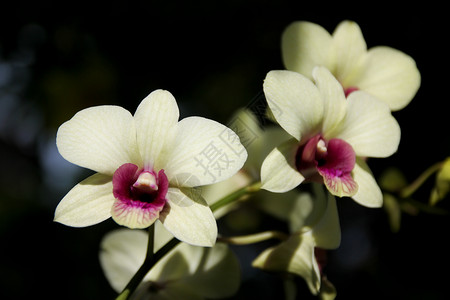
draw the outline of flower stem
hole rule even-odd
[[[176,246],[181,242],[174,237],[155,253],[153,252],[154,234],[154,224],[149,229],[149,238],[146,257],[143,263],[124,289],[116,298],[116,300],[127,300],[137,288],[147,274],[156,263]],[[211,205],[211,210],[213,211],[235,201],[245,195],[251,193],[258,191],[260,189],[261,183],[257,182],[253,184],[238,190],[223,198]]]
[[[222,207],[235,201],[245,195],[259,191],[261,186],[261,182],[257,182],[242,188],[224,197],[210,206],[210,207],[213,212],[218,209]]]
[[[405,198],[407,198],[411,196],[430,176],[441,169],[444,162],[438,162],[428,168],[417,178],[409,185],[404,188],[400,191],[400,197]]]
[[[282,232],[278,231],[264,231],[266,232],[262,232],[248,235],[232,237],[220,237],[219,236],[218,241],[223,242],[230,244],[237,245],[244,245],[256,243],[260,242],[274,238],[284,241],[288,238],[288,235]]]
[[[129,299],[129,296],[133,293],[152,267],[166,254],[176,246],[180,241],[174,237],[155,253],[153,253],[153,249],[154,225],[152,225],[149,230],[149,239],[147,255],[144,262],[121,293],[116,298],[116,300],[124,300]]]

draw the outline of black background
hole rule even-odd
[[[0,5],[0,111],[13,102],[15,108],[0,116],[0,160],[2,173],[0,177],[0,299],[27,299],[33,297],[56,299],[112,299],[115,295],[103,275],[98,260],[98,245],[104,233],[118,227],[112,220],[87,228],[71,228],[52,222],[55,207],[71,186],[86,176],[87,172],[78,172],[68,180],[48,175],[53,163],[44,163],[42,157],[46,143],[52,143],[57,127],[83,107],[102,104],[118,104],[133,112],[141,100],[154,89],[161,88],[171,91],[179,103],[181,116],[200,115],[225,123],[236,108],[247,105],[262,88],[262,81],[269,70],[283,69],[280,52],[280,32],[294,20],[306,20],[318,23],[331,32],[342,19],[354,20],[360,25],[368,46],[387,45],[407,53],[415,59],[422,76],[422,85],[414,100],[405,109],[394,113],[402,129],[402,139],[398,152],[388,159],[371,161],[371,168],[377,176],[388,166],[396,166],[404,171],[408,180],[412,180],[429,166],[450,154],[448,114],[448,28],[442,8],[428,3],[393,8],[389,3],[334,4],[293,1],[162,2],[148,1],[125,2],[115,1],[100,5],[92,2],[7,1]],[[445,299],[447,294],[448,246],[449,217],[421,213],[416,216],[403,215],[400,233],[391,233],[384,210],[362,208],[346,198],[338,202],[343,236],[341,247],[329,254],[328,278],[337,286],[338,299]],[[279,278],[250,268],[250,262],[266,245],[257,245],[252,248],[233,247],[242,260],[243,284],[235,299],[277,299],[283,297],[282,283]],[[313,299],[301,278],[298,282],[298,299]],[[417,200],[427,202],[432,179],[417,194]],[[2,74],[9,74],[8,81],[2,85]],[[261,223],[266,216],[258,216]]]

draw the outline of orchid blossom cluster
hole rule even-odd
[[[100,261],[107,279],[119,294],[118,299],[212,299],[232,296],[239,289],[240,271],[238,260],[227,244],[249,244],[271,239],[279,240],[254,258],[251,266],[267,271],[285,272],[302,277],[312,293],[323,299],[334,299],[337,291],[325,275],[323,258],[327,250],[339,248],[341,235],[337,205],[341,197],[349,197],[362,206],[375,208],[395,202],[394,192],[408,185],[387,186],[396,180],[380,179],[380,185],[369,168],[372,158],[387,158],[398,150],[401,128],[392,113],[407,106],[419,89],[421,77],[414,60],[402,51],[383,46],[368,49],[359,26],[350,20],[340,23],[332,34],[317,24],[300,21],[287,26],[281,37],[281,54],[286,69],[269,71],[262,84],[267,110],[263,113],[271,120],[270,124],[261,124],[249,107],[238,110],[227,126],[203,117],[189,117],[179,120],[179,110],[174,96],[166,90],[155,90],[142,101],[133,115],[125,109],[115,106],[101,106],[84,109],[58,128],[56,142],[60,154],[70,162],[95,172],[78,184],[64,197],[56,208],[55,221],[74,227],[90,226],[111,218],[119,225],[126,227],[107,234],[101,244]],[[218,234],[217,219],[240,207],[243,201],[288,224],[289,232],[267,231],[246,236],[228,237]],[[432,202],[437,203],[449,190],[448,165],[440,163],[436,187],[432,192]]]

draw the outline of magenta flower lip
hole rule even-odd
[[[319,134],[309,139],[304,145],[298,148],[296,156],[296,166],[299,172],[302,173],[307,181],[322,182],[330,189],[340,194],[341,187],[345,189],[345,194],[349,194],[356,193],[357,189],[357,184],[353,179],[351,173],[353,171],[356,161],[356,155],[351,145],[341,139],[334,138],[328,141]]]
[[[156,218],[159,216],[159,212],[163,209],[166,203],[166,196],[169,186],[169,182],[163,170],[160,170],[156,175],[156,172],[152,170],[148,170],[144,168],[139,168],[138,166],[131,163],[126,163],[119,167],[113,175],[113,194],[116,199],[116,202],[113,207],[120,212],[116,215],[120,215],[130,209],[140,209],[145,210],[145,214],[149,215],[150,218]],[[149,185],[146,179],[153,178],[155,179],[155,185]]]

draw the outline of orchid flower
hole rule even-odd
[[[60,127],[57,133],[57,146],[61,155],[70,162],[97,172],[74,187],[61,201],[55,211],[55,221],[74,227],[84,227],[99,223],[111,217],[119,224],[131,228],[147,228],[159,219],[176,238],[191,244],[203,246],[212,246],[215,242],[217,235],[216,221],[208,205],[195,187],[211,184],[229,178],[241,168],[247,158],[247,154],[238,137],[232,130],[223,125],[209,119],[198,117],[188,117],[178,122],[179,110],[175,99],[169,91],[157,90],[147,96],[140,104],[133,117],[127,110],[117,106],[101,106],[84,109]]]
[[[403,108],[412,100],[420,85],[421,77],[414,60],[403,52],[386,46],[379,46],[368,49],[360,28],[354,21],[342,21],[331,36],[323,27],[313,23],[301,21],[297,21],[289,25],[282,34],[282,56],[286,69],[300,73],[312,79],[312,70],[317,66],[323,66],[329,69],[342,85],[347,95],[356,90],[362,90],[387,103],[391,110],[398,110]]]
[[[189,245],[185,243],[181,243],[161,259],[148,273],[130,299],[193,299],[193,300],[222,298],[231,296],[238,290],[240,282],[240,266],[236,257],[226,244],[218,243],[212,248],[205,248]],[[146,254],[148,236],[147,232],[140,230],[132,230],[124,228],[110,232],[102,239],[100,254],[100,263],[107,279],[115,291],[120,292],[137,271],[143,262]],[[172,237],[159,222],[155,222],[155,230],[154,251],[158,250]]]
[[[368,157],[387,157],[397,150],[400,139],[400,127],[386,104],[361,91],[355,91],[346,98],[340,84],[325,67],[316,67],[313,72],[314,83],[303,75],[290,71],[272,71],[267,74],[263,86],[268,104],[280,126],[291,135],[291,138],[274,149],[263,162],[261,169],[261,188],[273,192],[285,192],[291,190],[306,180],[324,183],[332,195],[341,197],[346,196],[352,197],[356,202],[368,207],[380,207],[382,203],[382,193],[364,160]]]

